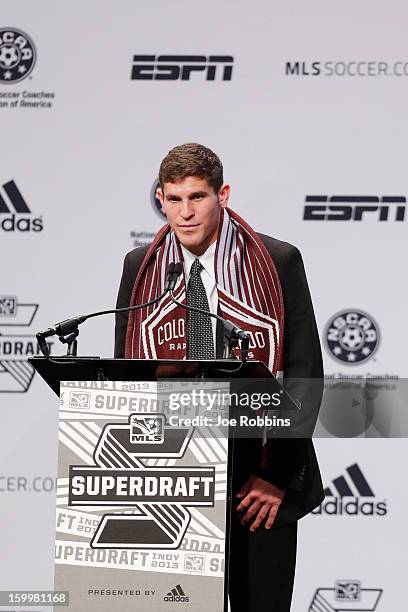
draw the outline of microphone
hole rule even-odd
[[[182,270],[181,263],[170,262],[167,269],[166,285],[162,294],[156,298],[146,303],[129,307],[112,309],[100,311],[84,315],[80,315],[55,324],[51,327],[37,333],[36,337],[41,350],[44,356],[49,359],[49,350],[45,338],[55,335],[58,335],[61,341],[72,343],[78,334],[78,326],[88,319],[107,314],[114,314],[122,312],[128,312],[152,305],[160,301],[168,292],[173,290]]]
[[[36,334],[37,339],[39,338],[44,339],[53,335],[64,336],[74,332],[79,325],[92,315],[92,314],[88,315],[84,315],[65,320],[59,323],[57,323],[53,326],[45,330],[41,331]]]
[[[182,264],[179,262],[176,263],[172,262],[168,264],[167,275],[167,285],[166,287],[167,291],[173,291],[177,282],[178,277],[182,274]]]
[[[209,311],[181,303],[174,297],[173,292],[177,279],[182,274],[182,267],[181,263],[176,263],[172,269],[173,279],[174,283],[169,290],[172,301],[186,310],[201,313],[216,319],[221,322],[224,332],[224,337],[228,342],[229,349],[232,349],[233,347],[238,345],[238,340],[241,340],[240,352],[242,361],[246,361],[249,350],[249,337],[247,332],[226,319],[217,314],[209,312]]]

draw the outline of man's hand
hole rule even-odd
[[[253,474],[245,483],[237,494],[237,498],[243,498],[237,508],[237,511],[247,509],[241,521],[242,526],[246,524],[252,519],[255,518],[249,530],[254,532],[258,529],[262,522],[266,519],[265,528],[269,530],[272,526],[279,508],[282,502],[285,492],[272,484]]]

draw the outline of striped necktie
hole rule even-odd
[[[187,311],[187,359],[214,359],[215,354],[211,317],[201,313]],[[203,267],[197,257],[191,267],[186,293],[188,305],[194,307],[210,312],[207,295],[201,277],[201,271]]]

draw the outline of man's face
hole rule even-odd
[[[190,176],[174,183],[164,183],[163,190],[159,189],[157,193],[170,225],[182,245],[188,250],[197,255],[202,255],[216,239],[217,235],[221,208],[227,207],[230,190],[230,185],[223,185],[217,195],[206,179]]]

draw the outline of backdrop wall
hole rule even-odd
[[[232,185],[231,206],[258,230],[295,244],[303,254],[321,336],[327,376],[405,377],[406,285],[403,273],[407,251],[405,210],[407,191],[405,166],[407,134],[408,52],[405,33],[408,14],[406,2],[326,2],[234,1],[194,3],[179,0],[136,3],[129,0],[56,3],[46,0],[2,1],[0,25],[0,441],[1,589],[52,588],[57,415],[55,398],[28,366],[35,332],[69,316],[114,305],[125,253],[153,235],[165,222],[151,196],[161,159],[172,146],[192,140],[212,147],[224,161],[225,177]],[[398,610],[405,599],[404,583],[406,555],[399,535],[405,532],[403,510],[408,497],[399,477],[408,454],[406,440],[365,439],[318,439],[317,443],[327,499],[317,513],[302,520],[293,611],[329,609],[371,610]],[[83,354],[113,354],[113,318],[100,318],[81,328],[80,347]],[[346,342],[326,342],[332,328],[342,333],[349,328]],[[336,486],[343,475],[353,494],[342,498]],[[355,463],[369,489],[356,482]]]

